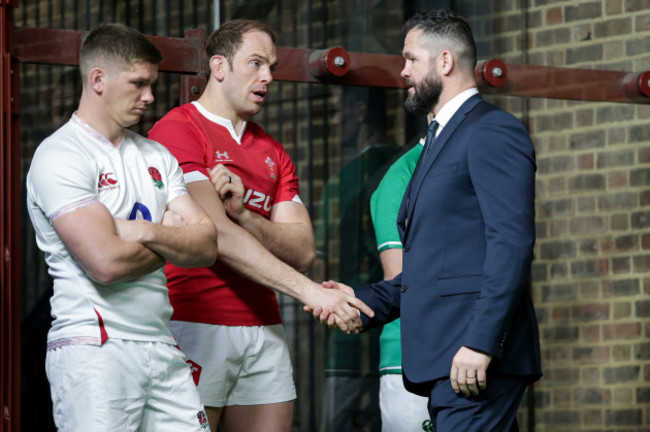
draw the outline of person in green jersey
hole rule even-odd
[[[400,322],[399,318],[383,326],[380,338],[380,361],[379,365],[380,381],[379,399],[382,424],[382,432],[434,431],[427,408],[427,398],[408,392],[405,388],[402,380]],[[406,188],[422,151],[424,140],[422,139],[393,163],[384,176],[371,198],[370,209],[379,254],[385,279],[392,279],[402,271],[402,244],[399,237],[396,221],[399,208]]]

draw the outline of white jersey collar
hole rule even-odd
[[[97,140],[104,144],[106,144],[115,149],[118,148],[107,138],[99,132],[85,122],[77,115],[77,110],[72,115],[70,121],[74,124],[80,127],[88,134]],[[120,142],[119,148],[121,148],[124,141],[125,135],[125,131],[123,131],[122,138]]]

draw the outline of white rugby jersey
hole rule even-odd
[[[48,337],[48,348],[70,343],[101,344],[107,337],[114,338],[175,343],[167,327],[172,311],[169,301],[165,275],[162,268],[131,282],[103,285],[90,280],[81,267],[69,253],[53,228],[52,222],[62,215],[98,201],[106,206],[113,216],[120,219],[146,219],[159,224],[168,203],[176,197],[187,193],[182,172],[175,158],[160,144],[127,130],[119,149],[75,115],[72,119],[40,144],[35,153],[27,178],[27,205],[36,234],[37,244],[44,253],[54,284],[54,293],[51,299],[53,322]]]

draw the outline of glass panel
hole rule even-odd
[[[43,257],[36,245],[33,231],[25,205],[25,179],[34,152],[39,143],[65,122],[76,108],[81,91],[78,67],[22,64],[20,69],[22,178],[22,233],[21,237],[22,269],[22,353],[21,430],[26,431],[54,431],[50,395],[44,367],[46,337],[51,321],[49,300],[52,286]],[[139,29],[146,34],[182,37],[186,30],[195,28],[212,29],[212,2],[126,0],[122,1],[59,0],[40,1],[36,0],[20,0],[18,8],[14,9],[14,24],[18,26],[89,30],[103,22],[120,22]],[[145,134],[154,122],[178,101],[178,74],[162,74],[155,90],[156,101],[135,130]]]
[[[314,224],[318,257],[308,274],[315,281],[334,279],[351,285],[380,280],[382,275],[369,209],[370,196],[390,163],[418,140],[425,127],[424,119],[407,118],[402,107],[403,90],[317,84],[299,84],[276,82],[263,111],[255,119],[288,149],[297,167],[301,182],[301,196],[308,207]],[[293,356],[298,394],[294,424],[296,430],[329,432],[348,431],[381,431],[381,424],[378,403],[378,387],[379,329],[359,335],[349,335],[315,324],[310,316],[305,314],[298,302],[285,296],[280,296],[283,318]],[[401,54],[400,26],[386,26],[390,22],[403,22],[403,7],[399,3],[351,1],[341,2],[284,2],[277,3],[266,17],[278,31],[277,46],[293,46],[320,49],[341,46],[350,52],[368,52],[386,54]],[[250,2],[225,2],[223,19],[236,15],[252,17],[254,7]]]
[[[260,123],[288,149],[297,167],[301,182],[301,196],[308,207],[314,224],[318,256],[308,275],[315,281],[334,279],[351,285],[378,280],[382,277],[369,211],[369,197],[389,164],[415,138],[406,134],[401,90],[313,84],[275,83],[266,106],[255,120]],[[296,404],[294,425],[301,431],[379,431],[381,426],[378,404],[378,330],[358,335],[349,335],[315,324],[296,301],[280,295],[283,317],[294,362],[298,397]],[[383,27],[388,20],[401,20],[401,6],[372,2],[347,1],[343,2],[279,2],[267,17],[278,31],[278,45],[320,49],[340,45],[349,51],[398,54],[401,50],[399,27],[394,35]],[[239,15],[249,2],[239,2]],[[224,18],[229,17],[230,9],[225,7]]]
[[[21,187],[22,203],[21,207],[22,235],[22,336],[21,369],[23,386],[21,395],[22,405],[21,427],[23,431],[36,430],[54,431],[54,426],[51,416],[51,399],[44,366],[47,335],[51,320],[49,299],[52,293],[52,283],[47,271],[43,255],[36,246],[34,231],[27,213],[25,179],[34,151],[40,142],[66,121],[75,109],[80,89],[77,68],[42,65],[21,65],[21,126],[22,176]],[[44,414],[34,417],[32,408]]]
[[[379,280],[382,276],[369,209],[369,198],[390,163],[414,145],[425,132],[425,119],[406,115],[403,108],[404,90],[318,84],[275,82],[263,111],[254,119],[285,146],[296,165],[301,183],[301,197],[309,210],[314,225],[318,256],[308,275],[316,281],[335,279],[352,285]],[[212,29],[214,15],[225,21],[236,17],[266,20],[276,28],[278,46],[321,49],[339,45],[349,51],[399,55],[402,47],[401,25],[414,11],[457,4],[468,18],[491,7],[492,1],[414,1],[394,2],[362,0],[321,1],[300,0],[207,2],[174,0],[143,1],[23,0],[15,11],[15,25],[88,30],[105,21],[123,22],[148,34],[180,37],[190,28]],[[378,388],[378,329],[355,337],[316,324],[295,299],[280,295],[280,305],[293,362],[298,393],[293,430],[308,431],[379,431]],[[49,416],[51,405],[43,366],[45,335],[50,322],[48,298],[52,289],[41,254],[37,251],[26,211],[23,216],[23,408],[23,430],[54,430]],[[21,65],[23,173],[27,172],[35,146],[66,120],[75,109],[80,93],[77,67]],[[156,101],[135,130],[145,135],[154,122],[179,103],[179,74],[162,73],[155,90]],[[476,20],[477,40],[484,56],[494,47],[489,20]],[[30,413],[48,413],[47,419]]]

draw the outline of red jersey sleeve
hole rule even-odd
[[[277,154],[279,169],[279,175],[275,200],[276,203],[286,201],[291,201],[295,197],[299,195],[299,180],[297,175],[295,166],[292,161],[289,155],[281,144],[276,142],[277,144]]]
[[[209,163],[208,156],[212,154],[207,148],[208,144],[199,130],[195,125],[192,117],[187,111],[185,105],[172,110],[156,123],[149,132],[148,136],[149,138],[162,144],[176,157],[184,173],[198,172],[204,175],[208,181],[209,176],[208,169]]]

